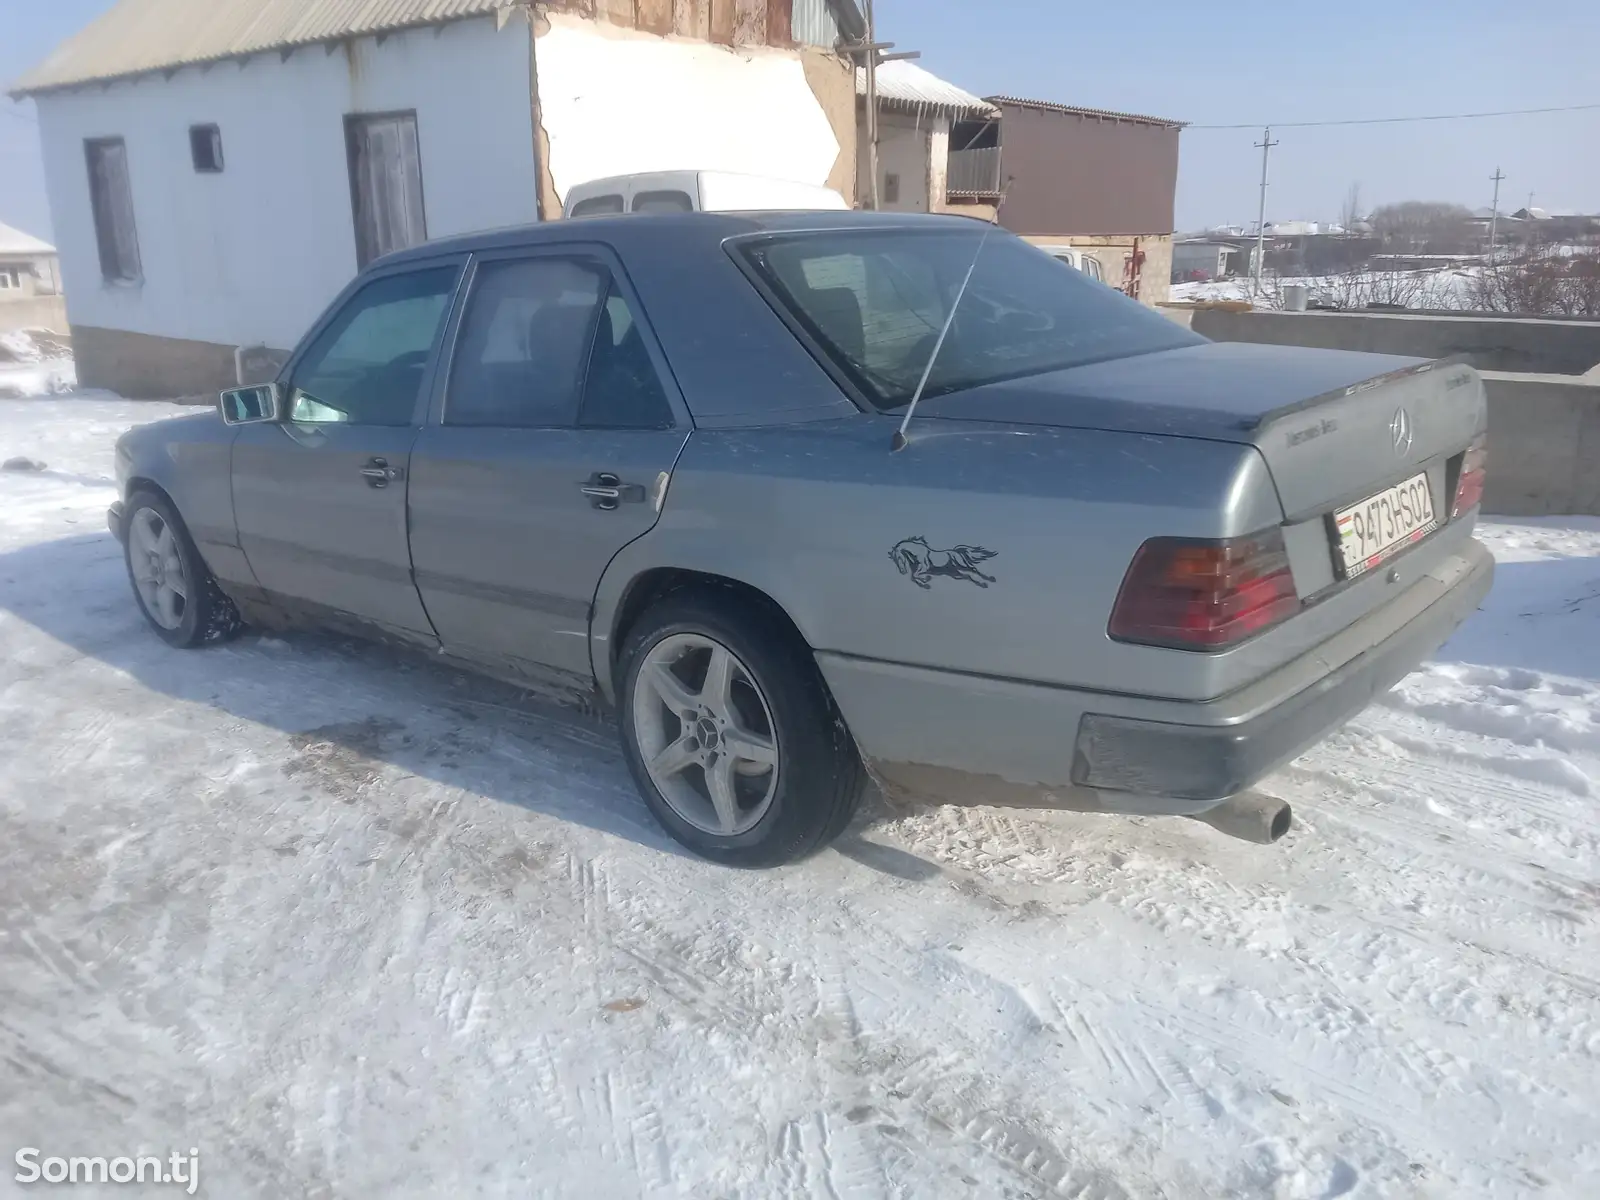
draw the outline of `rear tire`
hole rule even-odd
[[[865,777],[857,751],[809,650],[780,617],[729,595],[698,589],[675,592],[645,611],[629,632],[623,645],[618,695],[623,749],[633,778],[649,808],[671,836],[697,854],[726,865],[750,868],[771,867],[804,858],[833,840],[846,828],[860,801]]]
[[[129,499],[125,519],[125,561],[138,607],[154,631],[171,646],[188,649],[236,636],[244,626],[237,608],[216,582],[175,509],[166,498],[150,491],[136,491]]]

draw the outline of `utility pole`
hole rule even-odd
[[[870,180],[868,196],[870,209],[876,211],[880,208],[878,154],[878,103],[876,85],[876,69],[879,55],[876,44],[873,0],[865,0],[866,43],[868,48],[865,65],[866,95],[866,134],[868,141],[867,157]]]
[[[867,164],[870,180],[867,196],[868,208],[876,210],[880,207],[878,159],[879,110],[877,84],[877,67],[886,61],[918,59],[921,51],[903,51],[890,54],[882,53],[893,48],[894,42],[876,42],[873,0],[864,0],[865,38],[859,43],[840,41],[837,48],[853,59],[864,73],[866,118]]]
[[[1491,222],[1489,236],[1488,256],[1491,261],[1495,255],[1498,217],[1498,196],[1501,184],[1505,177],[1497,165],[1496,173],[1490,178],[1494,184],[1494,190],[1491,213]]]
[[[1272,140],[1270,127],[1265,127],[1262,142],[1254,144],[1263,150],[1258,215],[1258,226],[1257,245],[1253,275],[1253,294],[1260,296],[1264,254],[1265,227],[1264,222],[1265,206],[1268,183],[1268,169],[1270,149],[1280,143]]]

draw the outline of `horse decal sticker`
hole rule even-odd
[[[996,581],[994,577],[983,572],[977,565],[996,556],[997,552],[980,546],[958,545],[949,549],[933,549],[922,536],[905,538],[894,545],[889,554],[900,574],[908,576],[917,587],[928,590],[934,577],[942,577],[960,580],[985,588]]]

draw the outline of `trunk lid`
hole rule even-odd
[[[1366,353],[1245,343],[1209,343],[1084,366],[928,398],[919,404],[918,418],[997,421],[1200,438],[1256,446],[1266,461],[1289,523],[1326,512],[1424,470],[1424,465],[1461,451],[1486,425],[1482,383],[1468,365]],[[1449,496],[1435,494],[1433,504],[1442,517],[1448,513]],[[1447,472],[1435,472],[1441,486]]]

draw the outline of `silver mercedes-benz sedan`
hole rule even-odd
[[[271,383],[224,392],[217,411],[133,429],[117,445],[121,499],[111,512],[139,606],[172,646],[198,646],[252,626],[316,623],[407,642],[541,690],[596,697],[616,712],[624,753],[644,799],[672,836],[707,857],[741,866],[787,862],[829,842],[851,818],[867,776],[936,799],[1196,816],[1262,841],[1282,834],[1288,810],[1251,792],[1261,778],[1334,729],[1433,652],[1489,589],[1493,560],[1472,536],[1486,467],[1484,388],[1468,366],[1356,353],[1209,342],[1005,233],[969,219],[837,212],[636,216],[549,224],[432,243],[375,262],[329,307]]]

